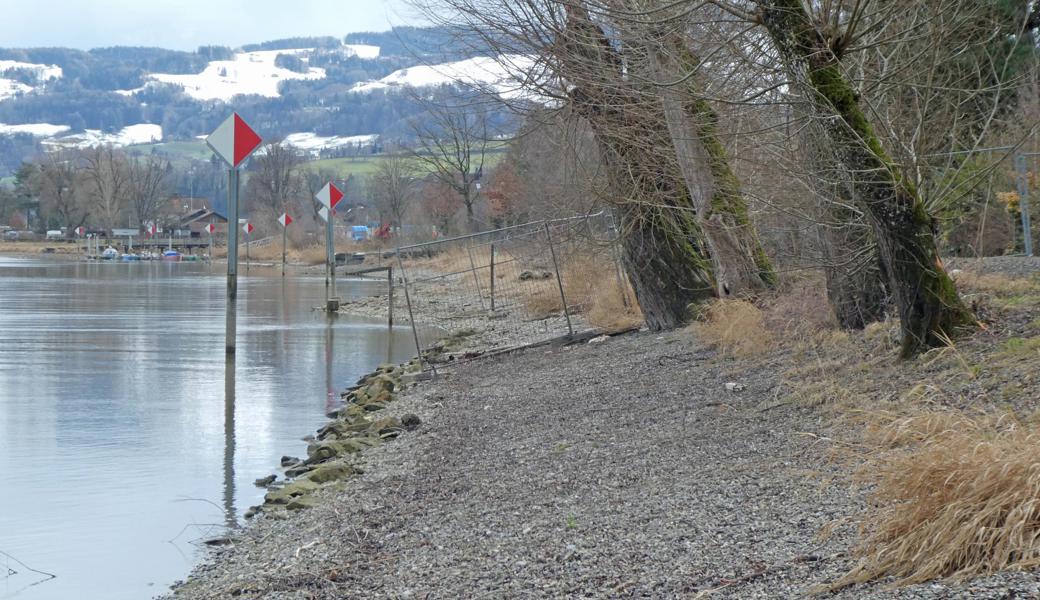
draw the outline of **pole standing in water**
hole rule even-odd
[[[235,353],[236,339],[237,258],[239,199],[239,168],[260,145],[262,140],[237,113],[233,113],[206,139],[207,145],[228,164],[228,244],[226,332],[226,353],[231,354]]]

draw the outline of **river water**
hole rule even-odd
[[[409,328],[388,329],[385,322],[340,316],[332,318],[314,309],[324,298],[324,277],[283,277],[240,269],[237,356],[232,364],[225,361],[225,281],[220,268],[201,263],[60,263],[0,258],[0,599],[104,598],[111,600],[150,598],[185,576],[202,555],[202,542],[241,522],[245,509],[263,499],[253,480],[275,471],[281,455],[305,455],[303,436],[316,430],[339,401],[339,391],[382,362],[405,360],[414,354]],[[339,282],[342,297],[379,293],[385,282]]]

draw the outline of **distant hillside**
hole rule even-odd
[[[208,45],[193,52],[137,47],[98,48],[87,51],[63,48],[0,49],[0,177],[10,174],[22,161],[49,147],[111,143],[119,145],[190,140],[209,133],[234,107],[270,139],[296,135],[295,139],[329,141],[328,155],[335,156],[335,144],[356,145],[357,136],[400,138],[408,135],[407,120],[424,110],[405,90],[409,87],[445,86],[457,75],[476,81],[494,83],[505,76],[488,59],[473,59],[480,47],[459,42],[459,33],[449,29],[402,27],[386,32],[352,33],[341,40],[333,37],[290,38],[247,45],[239,49]]]

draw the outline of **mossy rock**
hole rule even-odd
[[[384,417],[370,423],[367,429],[368,432],[382,436],[386,433],[393,432],[399,432],[403,427],[401,421],[395,417]]]
[[[310,493],[320,488],[319,484],[307,479],[299,479],[288,484],[280,489],[269,492],[265,495],[265,503],[276,504],[286,504],[295,497]]]
[[[353,403],[362,405],[366,403],[371,399],[367,391],[367,387],[355,391],[351,400]]]
[[[307,475],[307,479],[315,483],[322,484],[334,481],[339,481],[347,478],[355,474],[355,471],[349,463],[341,461],[340,462],[328,463],[315,468]]]
[[[318,500],[312,496],[308,495],[304,495],[293,499],[286,505],[286,509],[291,510],[299,510],[313,508],[319,504]]]
[[[364,411],[373,412],[382,410],[386,408],[386,403],[380,402],[369,402],[364,405],[363,407]]]

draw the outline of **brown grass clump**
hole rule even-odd
[[[1008,569],[1025,569],[1040,566],[1040,456],[1037,451],[1040,440],[1037,429],[1006,413],[974,417],[950,410],[929,410],[906,416],[880,415],[866,431],[866,440],[872,448],[859,478],[875,488],[872,498],[876,507],[865,516],[861,530],[863,540],[857,552],[862,559],[857,567],[833,585],[833,589],[882,577],[896,577],[895,585],[913,584],[940,577],[965,578]]]
[[[588,324],[610,332],[640,325],[643,318],[627,278],[623,282],[624,287],[620,289],[614,265],[607,257],[592,255],[571,256],[561,269],[561,277],[568,306],[573,314],[582,314]],[[559,285],[554,276],[548,279],[528,283],[524,289],[523,302],[528,312],[537,319],[562,313],[562,304],[559,294]]]
[[[1034,280],[1022,277],[1013,277],[999,273],[981,274],[969,271],[956,272],[955,283],[967,291],[1002,295],[1007,294],[1019,294],[1038,291],[1038,285]]]
[[[740,357],[756,356],[768,352],[774,341],[772,332],[767,328],[763,312],[751,302],[744,300],[717,300],[705,308],[702,314],[702,319],[686,328],[701,339],[717,348],[725,355]]]

